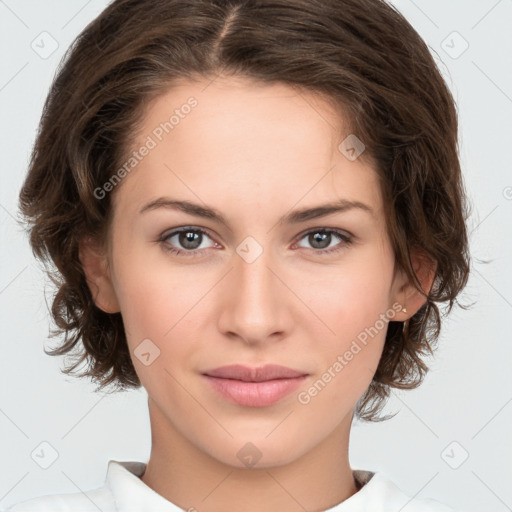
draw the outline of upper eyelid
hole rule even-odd
[[[339,243],[353,243],[355,238],[353,234],[345,230],[335,228],[321,227],[319,228],[311,228],[300,234],[296,237],[296,243],[300,242],[303,238],[312,233],[319,232],[323,232],[332,233],[333,235],[338,237],[342,241]],[[324,250],[314,251],[317,252],[328,251],[328,249],[322,249]]]
[[[186,226],[177,228],[165,231],[159,236],[160,240],[165,240],[182,232],[191,231],[200,232],[207,235],[211,238],[215,238],[210,233],[208,229],[196,226]]]

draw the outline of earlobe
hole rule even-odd
[[[398,297],[402,306],[402,311],[405,320],[413,316],[426,302],[426,296],[432,288],[436,274],[437,264],[421,250],[412,250],[411,257],[413,268],[424,293],[418,290],[414,284],[409,279],[401,288]]]
[[[120,309],[108,268],[106,255],[96,240],[90,237],[85,237],[80,241],[79,248],[79,258],[83,268],[87,283],[96,306],[107,313],[115,313],[120,311]]]

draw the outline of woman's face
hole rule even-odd
[[[330,106],[314,93],[300,93],[286,85],[259,85],[244,79],[225,78],[212,81],[183,83],[151,103],[134,149],[136,161],[114,191],[110,278],[125,327],[135,369],[150,398],[150,410],[161,431],[176,436],[221,462],[240,467],[255,459],[260,467],[289,463],[323,443],[348,435],[355,404],[370,384],[383,349],[388,319],[401,320],[402,274],[394,275],[394,256],[386,231],[382,199],[375,171],[356,154],[363,149],[352,136],[339,148],[350,133]],[[222,366],[237,364],[255,368],[270,364],[285,366],[307,376],[287,381],[282,396],[272,393],[281,383],[254,384],[206,377],[205,373]],[[172,206],[170,201],[187,203],[187,207]],[[227,386],[225,395],[214,384]]]

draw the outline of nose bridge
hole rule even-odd
[[[262,341],[271,334],[282,331],[284,327],[284,302],[282,298],[282,283],[274,275],[276,264],[272,251],[265,248],[252,237],[247,237],[237,248],[237,253],[234,257],[234,267],[230,273],[226,287],[227,300],[224,301],[222,315],[223,323],[222,327],[224,331],[230,331],[237,334],[247,341]]]
[[[275,297],[275,277],[270,270],[273,266],[271,250],[264,247],[251,237],[247,238],[237,248],[238,259],[235,258],[235,265],[233,277],[233,288],[238,298],[238,302],[249,307],[252,311],[251,315],[258,315],[258,309],[266,309],[273,296]]]

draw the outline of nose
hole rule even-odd
[[[232,338],[242,340],[249,344],[260,344],[278,339],[288,335],[292,325],[291,314],[289,307],[290,300],[293,295],[284,282],[283,276],[279,275],[278,266],[269,251],[265,250],[254,260],[234,254],[231,270],[223,281],[223,286],[220,292],[220,299],[219,329],[223,334]]]

